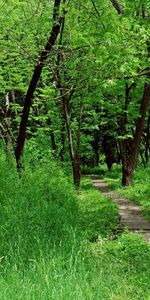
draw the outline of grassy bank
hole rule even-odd
[[[150,250],[148,246],[141,238],[127,233],[117,236],[118,220],[117,206],[108,199],[104,197],[92,187],[89,179],[83,179],[80,192],[77,196],[70,182],[59,167],[52,161],[48,164],[42,164],[32,170],[28,167],[20,180],[14,168],[6,165],[2,156],[0,160],[1,175],[0,186],[0,270],[1,274],[0,281],[0,299],[7,300],[29,299],[60,300],[107,300],[150,299],[150,289],[149,285],[150,273],[149,263],[150,259]]]

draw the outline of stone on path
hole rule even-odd
[[[99,190],[107,197],[111,198],[114,202],[118,204],[119,210],[120,221],[122,225],[128,229],[130,231],[135,232],[141,236],[149,243],[150,243],[150,222],[147,221],[144,217],[142,213],[142,210],[140,206],[134,203],[129,200],[122,197],[116,194],[112,191],[110,189],[105,181],[101,180],[96,176],[92,176],[92,181],[94,186]]]

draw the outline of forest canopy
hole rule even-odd
[[[150,51],[149,40],[150,31],[149,26],[149,1],[101,1],[46,1],[14,1],[1,2],[1,48],[0,61],[1,65],[0,76],[1,89],[0,94],[0,119],[1,137],[5,145],[7,152],[15,151],[17,167],[21,169],[21,162],[25,141],[32,140],[39,136],[49,137],[50,142],[47,146],[59,160],[63,162],[69,159],[72,166],[74,182],[77,187],[80,183],[81,165],[97,166],[104,156],[109,170],[116,163],[122,162],[123,169],[122,184],[127,185],[131,184],[137,160],[140,152],[143,164],[147,164],[149,157],[149,102],[150,94],[149,77],[150,73],[149,68]]]

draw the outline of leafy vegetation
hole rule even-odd
[[[149,0],[135,2],[112,0],[105,0],[101,4],[94,1],[71,1],[65,0],[45,1],[41,3],[15,0],[7,4],[0,1],[2,24],[2,49],[0,57],[1,68],[0,75],[1,88],[0,93],[0,134],[5,146],[8,155],[15,147],[15,156],[18,170],[23,167],[21,161],[26,140],[43,135],[43,140],[50,138],[50,146],[56,159],[65,162],[70,161],[75,186],[79,188],[81,175],[81,165],[95,166],[100,162],[106,161],[109,171],[114,163],[122,162],[122,185],[131,185],[138,155],[141,154],[143,164],[147,165],[149,158],[149,136],[150,128],[149,105],[150,94],[149,77],[149,4]]]
[[[150,277],[149,265],[150,249],[141,237],[121,231],[117,205],[92,187],[90,178],[84,175],[95,174],[107,180],[111,187],[121,194],[142,205],[145,216],[150,220],[150,193],[149,189],[150,171],[149,161],[150,153],[150,32],[149,24],[150,14],[150,0],[135,1],[119,0],[53,0],[33,1],[23,0],[0,0],[1,33],[0,62],[0,224],[0,299],[23,299],[106,300],[150,299],[150,289],[148,284]]]
[[[105,198],[91,186],[90,179],[86,178],[82,180],[82,186],[79,195],[75,195],[71,184],[57,165],[52,160],[50,165],[45,165],[45,162],[24,174],[20,180],[13,166],[10,170],[4,160],[3,154],[0,162],[1,166],[1,234],[0,255],[1,259],[0,298],[5,299],[101,299],[148,299],[149,293],[149,268],[150,250],[147,244],[140,238],[132,234],[125,233],[116,239],[116,234],[118,226],[118,218],[117,207],[109,199]],[[55,169],[55,177],[52,175]],[[7,191],[4,193],[4,186]]]

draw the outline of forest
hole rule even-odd
[[[150,116],[150,0],[53,0],[0,0],[0,18],[1,22],[0,39],[0,252],[0,299],[5,300],[121,300],[150,300]]]

